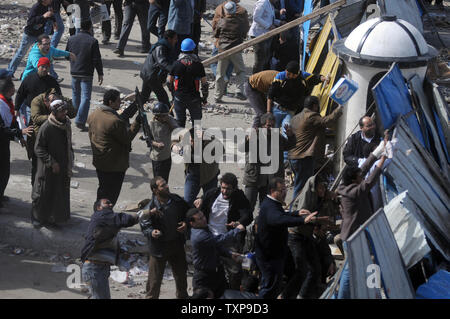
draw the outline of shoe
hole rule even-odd
[[[0,204],[2,202],[6,202],[10,201],[10,198],[8,196],[4,195],[1,197],[0,198]]]
[[[75,126],[79,129],[80,129],[81,132],[85,132],[89,130],[88,129],[85,124],[75,123]]]
[[[103,39],[102,42],[102,44],[106,45],[110,43],[109,39]]]
[[[56,80],[58,84],[62,82],[63,82],[64,78],[59,78]]]
[[[120,35],[114,35],[114,39],[117,40],[121,39],[120,38]]]
[[[214,100],[216,104],[219,103],[224,103],[224,101],[220,98],[215,98]]]
[[[240,93],[236,93],[235,95],[235,99],[236,98],[240,100],[247,100],[247,97],[243,94],[239,92]]]
[[[124,55],[124,51],[119,49],[120,48],[117,48],[112,52],[118,55],[119,57],[123,57]]]

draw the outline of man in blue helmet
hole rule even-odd
[[[196,45],[192,39],[188,38],[181,43],[181,53],[178,60],[174,63],[169,76],[169,84],[172,88],[174,93],[174,106],[177,122],[180,127],[185,127],[186,119],[186,109],[188,109],[190,114],[193,126],[195,121],[201,120],[202,116],[202,104],[207,104],[208,90],[208,85],[204,68],[199,58],[194,52]],[[202,96],[200,96],[200,90],[201,88]]]
[[[153,177],[161,176],[168,184],[172,162],[171,157],[171,135],[173,130],[178,127],[178,123],[173,117],[169,115],[169,105],[159,102],[153,107],[152,111],[154,115],[153,119],[152,119],[149,124],[152,136],[153,134],[152,143],[153,147],[150,153],[150,157],[152,161]]]

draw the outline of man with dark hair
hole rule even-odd
[[[123,0],[103,0],[106,6],[109,16],[111,13],[111,5],[113,5],[114,11],[115,20],[115,24],[114,39],[119,40],[122,28],[123,18],[123,13],[122,4]],[[102,44],[108,44],[111,36],[111,19],[102,22]]]
[[[27,23],[24,29],[20,46],[10,63],[7,69],[11,77],[14,79],[14,74],[22,59],[27,52],[29,47],[36,42],[38,36],[44,33],[44,29],[46,24],[49,20],[54,21],[53,12],[51,5],[52,0],[38,0],[32,7],[29,12]]]
[[[150,181],[151,188],[153,195],[152,199],[146,208],[151,212],[150,217],[140,223],[141,229],[144,235],[148,238],[150,249],[149,269],[147,287],[147,297],[151,299],[159,299],[160,289],[166,265],[169,261],[175,279],[176,287],[176,297],[180,299],[185,299],[188,297],[187,290],[187,265],[184,247],[185,240],[186,224],[185,220],[187,212],[189,208],[188,204],[179,196],[170,192],[166,181],[161,177],[157,176]]]
[[[81,260],[83,263],[82,272],[83,278],[89,288],[92,299],[111,299],[108,279],[110,275],[110,266],[119,264],[120,245],[117,236],[121,228],[130,227],[138,223],[140,220],[148,218],[150,212],[128,213],[114,213],[113,206],[109,199],[102,198],[95,201],[94,206],[94,212],[91,218],[85,237],[86,241],[81,253]]]
[[[36,174],[32,194],[32,222],[35,227],[40,227],[43,225],[53,225],[67,221],[70,217],[70,181],[72,174],[73,160],[72,137],[71,124],[67,114],[67,105],[61,100],[55,100],[50,105],[51,114],[49,115],[48,119],[40,128],[36,140],[34,151],[38,161]]]
[[[272,112],[276,119],[276,127],[280,128],[284,127],[284,124],[289,124],[291,118],[296,114],[302,111],[305,98],[309,95],[315,85],[328,80],[328,77],[312,74],[302,71],[299,73],[300,68],[298,62],[294,61],[290,61],[286,66],[286,70],[277,74],[274,79],[268,91],[267,106],[267,112]],[[274,102],[276,102],[277,106],[273,107]]]
[[[288,232],[287,227],[300,225],[315,221],[317,212],[311,213],[304,209],[290,213],[285,212],[283,208],[285,198],[287,193],[284,179],[276,177],[269,182],[268,189],[269,194],[262,204],[257,221],[257,232],[255,240],[255,245],[256,261],[262,275],[259,296],[264,299],[273,299],[277,297],[282,279],[285,261],[288,251]]]
[[[375,122],[368,116],[363,116],[359,121],[360,131],[353,134],[349,137],[344,148],[343,153],[344,161],[349,165],[358,166],[358,160],[364,158],[363,149],[365,145],[370,144],[377,146],[381,138],[377,131]]]
[[[72,99],[74,106],[78,109],[78,113],[75,122],[76,127],[83,131],[87,131],[85,124],[88,117],[93,83],[94,67],[98,74],[98,82],[100,86],[103,82],[103,66],[98,41],[92,35],[92,23],[89,19],[81,22],[81,31],[75,35],[70,37],[67,43],[66,51],[74,53],[77,57],[76,61],[71,61],[72,89]]]
[[[119,41],[116,48],[113,52],[114,53],[118,54],[119,58],[124,56],[124,50],[128,40],[136,15],[137,15],[141,31],[141,40],[142,42],[141,53],[147,53],[150,48],[150,34],[147,30],[147,23],[149,7],[149,3],[148,0],[124,0],[124,19],[121,32]]]
[[[343,240],[344,250],[346,250],[346,241],[355,231],[371,217],[374,212],[371,205],[370,196],[370,191],[377,181],[382,172],[382,168],[387,157],[384,154],[387,139],[384,139],[376,148],[360,168],[351,164],[345,168],[343,174],[343,184],[338,187],[337,194],[341,196],[341,209],[342,221],[340,237]],[[338,298],[350,298],[349,277],[348,264],[346,264],[342,273]],[[376,160],[381,157],[381,158],[372,173],[366,179],[365,176]]]
[[[22,76],[22,81],[31,73],[37,72],[37,65],[41,57],[46,57],[52,62],[54,57],[70,57],[71,60],[75,60],[76,56],[72,53],[66,51],[60,50],[50,46],[50,38],[47,34],[43,34],[38,37],[37,42],[31,49],[27,60],[27,64]],[[50,71],[50,75],[57,79],[58,76],[53,69],[53,65],[51,63]],[[58,83],[59,83],[63,80],[59,78]]]
[[[225,173],[220,180],[220,187],[210,190],[203,195],[202,199],[196,202],[197,207],[203,212],[207,220],[209,229],[214,236],[223,235],[229,230],[240,224],[246,227],[253,221],[253,216],[250,204],[242,190],[238,189],[238,182],[236,176],[231,173]],[[241,265],[230,258],[222,258],[223,263],[227,274],[230,289],[238,290],[241,284],[242,274],[242,269]],[[245,233],[241,234],[232,246],[227,246],[230,250],[242,254],[245,241]]]
[[[240,233],[245,231],[244,225],[240,224],[236,225],[235,228],[230,230],[223,234],[214,235],[208,227],[207,219],[201,210],[192,207],[187,213],[186,220],[192,228],[191,233],[191,239],[194,269],[194,273],[192,282],[194,295],[202,289],[210,289],[214,294],[214,298],[218,298],[222,296],[226,288],[226,282],[224,270],[220,257],[223,256],[230,258],[236,258],[237,253],[231,251],[226,248],[228,243],[237,237]]]
[[[139,76],[143,79],[142,90],[142,97],[144,102],[147,102],[152,91],[156,94],[158,101],[168,105],[170,104],[168,95],[163,86],[174,62],[172,58],[172,51],[177,42],[177,34],[172,30],[168,30],[164,32],[164,37],[160,39],[152,46],[141,71]]]
[[[295,146],[295,136],[290,127],[286,126],[287,139],[279,132],[277,148],[272,149],[272,130],[275,125],[275,117],[270,113],[266,113],[261,116],[261,126],[256,130],[256,134],[247,136],[245,144],[246,160],[243,182],[245,186],[245,194],[250,203],[252,212],[253,212],[259,195],[259,205],[267,196],[267,189],[269,181],[274,177],[284,178],[285,172],[283,153]],[[257,139],[255,151],[262,149],[267,150],[267,155],[270,159],[270,162],[262,164],[259,154],[251,154],[251,139]],[[271,166],[277,167],[273,173],[266,173],[263,171]],[[272,155],[278,151],[278,162],[275,162],[276,157]],[[251,162],[252,157],[256,160]]]
[[[314,173],[315,160],[324,157],[325,139],[325,129],[336,122],[341,115],[343,110],[342,106],[337,107],[329,116],[321,117],[320,112],[319,99],[314,96],[308,96],[305,100],[304,109],[298,114],[293,117],[291,121],[291,126],[296,138],[296,146],[289,151],[289,159],[295,175],[294,188],[294,193],[293,197],[294,199],[301,190],[309,177],[311,177]]]
[[[120,107],[120,93],[116,90],[109,90],[105,93],[104,104],[99,107],[89,115],[88,121],[89,129],[89,134],[93,155],[93,164],[96,168],[99,184],[97,192],[97,199],[103,198],[107,198],[115,205],[120,193],[126,170],[129,168],[129,156],[132,141],[140,129],[139,117],[138,116],[129,128],[128,123],[117,114]]]
[[[4,74],[0,78],[0,150],[1,154],[0,159],[0,209],[3,205],[3,202],[7,201],[8,197],[4,196],[4,192],[8,183],[10,175],[10,141],[17,137],[24,146],[23,135],[31,136],[33,129],[33,125],[26,128],[20,129],[18,124],[14,116],[14,106],[12,101],[12,97],[15,91],[15,87],[13,82],[7,71],[3,69],[0,72]]]
[[[286,69],[287,64],[291,61],[299,61],[299,47],[297,43],[292,38],[290,30],[283,31],[285,32],[280,33],[278,41],[275,42],[273,50],[273,56],[270,64],[272,70],[282,71]]]
[[[32,100],[38,95],[54,88],[57,95],[61,95],[61,89],[56,79],[49,75],[50,65],[50,60],[45,57],[41,57],[38,62],[37,67],[37,72],[29,75],[22,82],[17,92],[15,100],[15,104],[16,116],[19,116],[21,112],[25,119],[25,123],[29,123],[31,113],[30,109]]]
[[[204,106],[207,102],[208,92],[209,88],[204,68],[198,56],[194,52],[196,45],[192,39],[186,38],[181,45],[181,53],[178,60],[174,63],[169,76],[169,85],[173,87],[174,95],[174,107],[177,121],[180,127],[185,127],[186,119],[186,110],[189,110],[193,128],[195,121],[200,121],[202,117],[202,103]],[[200,89],[202,93],[202,97],[200,97]]]

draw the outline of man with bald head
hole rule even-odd
[[[344,161],[349,165],[358,165],[358,158],[364,158],[363,153],[363,149],[366,144],[371,144],[378,145],[381,139],[381,138],[377,131],[376,125],[374,121],[371,117],[367,116],[363,116],[359,121],[360,131],[353,134],[348,139],[343,151]]]

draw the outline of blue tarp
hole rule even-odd
[[[304,70],[306,66],[305,67],[306,47],[308,42],[308,38],[310,26],[311,21],[309,20],[304,23],[303,24],[303,47],[302,64],[301,69]],[[303,17],[304,16],[311,13],[312,11],[312,0],[306,0],[304,3]]]
[[[444,270],[441,270],[429,278],[428,282],[420,286],[419,287],[416,292],[416,299],[450,299],[450,273]]]
[[[384,129],[392,127],[400,116],[405,115],[413,111],[410,94],[409,94],[407,86],[400,70],[396,63],[390,71],[376,84],[372,90],[374,96]],[[407,124],[414,134],[424,147],[426,147],[419,123],[415,114],[412,114],[406,118]]]

